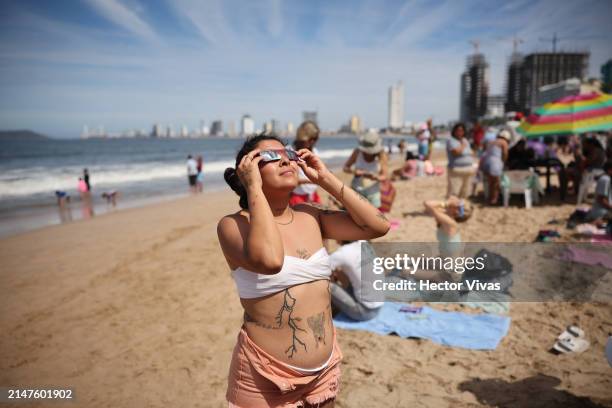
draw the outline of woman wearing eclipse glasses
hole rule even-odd
[[[240,197],[240,210],[221,219],[217,228],[220,244],[235,281],[244,311],[244,322],[238,336],[230,367],[226,397],[230,407],[311,406],[332,407],[339,388],[341,352],[337,343],[331,313],[329,281],[331,273],[329,256],[323,245],[324,238],[347,241],[380,237],[389,230],[389,222],[375,207],[332,174],[318,157],[306,148],[296,151],[287,148],[278,137],[267,135],[258,135],[245,141],[236,158],[236,168],[225,169],[225,180]],[[307,204],[289,205],[290,192],[298,185],[298,169],[302,170],[309,179],[342,203],[346,211],[330,211]]]

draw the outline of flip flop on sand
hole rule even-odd
[[[585,338],[584,330],[583,332],[578,326],[572,325],[567,327],[567,329],[558,336],[557,340],[553,346],[553,350],[560,353],[581,353],[587,350],[590,346],[589,342]]]

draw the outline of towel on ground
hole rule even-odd
[[[560,259],[591,266],[598,265],[602,266],[608,269],[612,269],[612,255],[603,251],[591,250],[577,246],[570,245]]]
[[[359,322],[353,320],[342,314],[334,318],[334,323],[337,328],[352,330],[364,330],[383,335],[395,333],[404,338],[415,337],[429,339],[437,343],[453,347],[459,347],[478,350],[494,350],[501,340],[508,332],[511,318],[489,314],[470,314],[459,312],[439,311],[423,305],[420,313],[408,313],[404,311],[408,305],[404,303],[386,302],[377,316],[373,320]]]

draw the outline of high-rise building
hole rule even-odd
[[[187,138],[189,135],[188,129],[186,125],[182,125],[181,128],[180,133],[180,137],[185,138]]]
[[[162,130],[161,126],[159,123],[155,123],[157,124],[154,124],[151,134],[151,137],[155,138],[159,138],[163,136],[162,133],[163,133]]]
[[[207,126],[203,124],[201,130],[201,135],[202,137],[206,137],[210,135],[210,128]]]
[[[469,120],[468,96],[470,94],[471,90],[470,76],[469,76],[468,72],[462,72],[460,80],[460,111],[459,115],[460,121],[465,123]]]
[[[235,137],[236,135],[235,122],[232,120],[231,119],[228,123],[228,127],[227,134],[228,137]]]
[[[246,137],[253,135],[255,130],[254,121],[251,117],[250,115],[246,114],[242,116],[241,123],[241,136]]]
[[[515,51],[511,56],[507,70],[506,83],[506,93],[505,112],[518,112],[523,111],[526,104],[526,99],[524,81],[525,83],[523,66],[524,60],[523,55]]]
[[[167,127],[165,136],[168,138],[173,138],[175,135],[175,133],[172,125],[168,125]]]
[[[217,120],[212,122],[210,133],[212,137],[223,137],[224,134],[223,129],[223,123],[221,120]]]
[[[282,131],[280,121],[276,120],[277,119],[272,119],[271,122],[271,131],[273,134],[280,135]]]
[[[600,71],[602,75],[602,80],[603,84],[602,86],[602,90],[607,93],[612,93],[612,59],[610,59],[603,65],[601,67]]]
[[[287,125],[287,134],[288,136],[292,136],[293,135],[295,130],[294,131],[294,126],[292,122],[288,122]]]
[[[564,80],[572,78],[585,79],[588,72],[589,52],[545,52],[529,54],[525,57],[523,68],[525,94],[526,98],[523,111],[527,113],[531,112],[537,105],[537,97],[540,86],[548,85],[558,83]]]
[[[272,124],[271,122],[265,122],[263,125],[263,132],[266,134],[271,134],[273,129]]]
[[[404,122],[404,86],[402,81],[398,81],[397,84],[393,85],[389,88],[388,107],[388,127],[391,129],[402,129]]]
[[[489,95],[487,99],[487,112],[486,116],[490,118],[499,118],[504,116],[505,95]]]
[[[461,77],[462,94],[464,94],[463,121],[475,122],[487,114],[487,101],[489,86],[489,66],[485,59],[484,55],[479,53],[471,54],[467,59],[467,65],[466,70]]]
[[[83,130],[81,134],[81,139],[86,139],[90,137],[88,125],[84,125],[83,128]]]
[[[311,121],[317,124],[318,124],[318,122],[317,115],[318,117],[317,111],[303,111],[302,117],[303,115],[303,121]]]
[[[352,115],[349,121],[349,131],[354,134],[359,134],[361,131],[361,122],[360,117],[356,115]]]

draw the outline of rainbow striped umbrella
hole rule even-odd
[[[560,134],[575,134],[607,130],[612,129],[612,95],[599,93],[590,93],[581,95],[569,96],[545,105],[524,120],[518,128],[519,132],[527,137]]]

